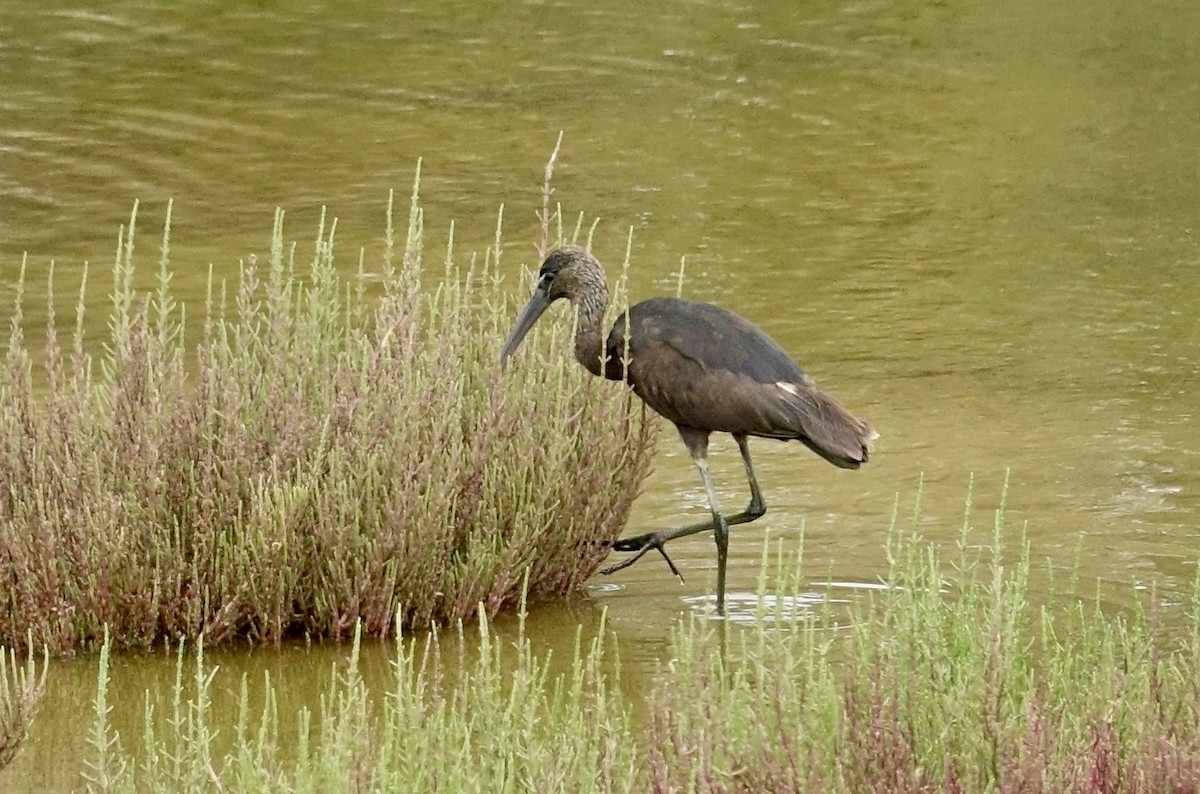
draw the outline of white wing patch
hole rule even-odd
[[[777,382],[776,385],[782,390],[794,396],[799,396],[799,387],[795,384],[784,382]]]

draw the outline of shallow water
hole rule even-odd
[[[115,2],[102,13],[67,4],[0,3],[0,283],[12,283],[24,252],[35,284],[55,259],[57,280],[70,293],[86,260],[102,282],[120,225],[139,198],[142,260],[150,271],[167,198],[174,198],[172,253],[178,298],[200,301],[210,262],[220,276],[235,274],[238,258],[267,249],[273,207],[287,210],[289,235],[307,245],[323,206],[336,217],[344,262],[379,246],[388,189],[406,195],[419,156],[428,237],[437,251],[453,220],[460,257],[489,243],[501,203],[514,292],[525,293],[519,267],[532,262],[542,168],[560,129],[566,134],[554,196],[569,210],[601,218],[593,246],[614,272],[633,229],[632,296],[672,292],[681,257],[686,257],[686,295],[719,302],[755,320],[882,435],[873,461],[859,473],[835,470],[797,445],[751,442],[770,511],[761,521],[732,529],[729,606],[735,621],[753,609],[764,538],[794,551],[802,536],[813,592],[797,594],[790,609],[827,590],[854,600],[887,571],[883,543],[894,509],[934,543],[956,542],[972,475],[977,541],[985,544],[1007,478],[1007,525],[1026,534],[1034,561],[1063,570],[1079,561],[1081,580],[1117,607],[1145,587],[1176,603],[1195,574],[1200,512],[1195,473],[1199,456],[1200,329],[1192,299],[1200,292],[1200,162],[1195,145],[1200,108],[1200,5],[1185,3],[1031,3],[941,5],[906,1],[826,3],[803,10],[788,2],[620,3],[598,11],[581,3],[445,4],[397,11],[384,4]],[[610,578],[597,578],[582,606],[540,609],[532,618],[545,642],[570,644],[582,614],[607,605],[630,676],[650,671],[676,616],[709,609],[716,553],[704,535],[673,543],[684,585],[651,558]],[[78,782],[60,753],[83,740],[76,704],[90,697],[95,665],[79,660],[54,665],[52,691],[29,750],[7,776],[29,789],[66,790]],[[669,431],[630,528],[638,532],[705,516],[705,495],[687,456]],[[274,665],[303,692],[344,649],[230,652],[221,661],[230,674]],[[134,656],[117,662],[118,701],[136,719],[147,680],[170,682],[174,665]],[[711,451],[720,499],[732,511],[748,497],[735,445],[722,438]]]

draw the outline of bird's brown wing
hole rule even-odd
[[[735,373],[757,382],[768,383],[797,381],[804,377],[803,371],[787,352],[763,331],[744,318],[716,305],[673,298],[659,297],[642,302],[629,309],[630,342],[631,348],[650,342],[660,342],[670,346],[677,354],[700,364],[707,369]],[[620,317],[609,338],[610,355],[615,344],[623,345],[625,337],[624,317]]]
[[[745,319],[714,305],[671,299],[653,299],[630,308],[628,334],[622,319],[609,337],[609,355],[629,356],[627,379],[649,406],[677,425],[710,431],[738,433],[781,439],[797,439],[837,466],[853,468],[866,461],[874,431],[865,423],[857,419],[813,382],[779,345]]]

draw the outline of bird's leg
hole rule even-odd
[[[698,457],[693,453],[698,468],[705,486],[713,519],[714,537],[716,543],[718,555],[718,563],[716,597],[716,610],[719,615],[724,615],[724,605],[729,532],[726,519],[721,515],[709,472],[707,459],[703,456]]]
[[[601,574],[610,574],[630,566],[652,549],[658,550],[667,562],[672,572],[682,580],[682,576],[665,552],[664,545],[670,540],[713,529],[718,551],[717,612],[724,615],[724,601],[727,561],[729,526],[753,521],[765,514],[766,506],[756,480],[748,449],[747,438],[744,434],[734,434],[745,465],[751,491],[751,501],[746,510],[727,519],[720,512],[710,475],[707,459],[708,433],[687,428],[678,429],[702,477],[713,520],[618,540],[613,545],[614,550],[637,552],[633,557],[602,570]]]
[[[649,550],[658,550],[666,560],[673,574],[683,579],[677,568],[666,554],[663,545],[670,540],[713,529],[714,525],[712,521],[704,521],[682,527],[634,536],[615,541],[612,546],[615,551],[636,552],[635,556],[602,570],[601,574],[610,574],[628,567],[637,561]],[[749,453],[747,437],[743,434],[733,434],[742,456],[751,492],[751,501],[743,512],[725,518],[725,525],[730,526],[751,522],[765,514],[766,504],[758,485]]]
[[[739,516],[747,516],[746,521],[751,521],[765,514],[766,510],[766,505],[758,485],[749,452],[748,445],[748,439],[745,434],[735,433],[734,438],[738,445],[743,461],[751,492],[751,500],[745,511]],[[743,523],[729,519],[729,524]]]

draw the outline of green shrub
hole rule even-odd
[[[870,792],[1196,792],[1200,776],[1200,577],[1174,639],[1168,640],[1153,611],[1117,619],[1091,607],[1035,608],[1028,602],[1028,548],[1008,564],[998,533],[990,550],[972,551],[964,541],[954,565],[946,567],[925,543],[892,533],[893,567],[887,588],[845,611],[827,603],[806,614],[796,606],[808,598],[798,559],[764,564],[758,620],[742,625],[695,616],[676,625],[659,672],[633,690],[604,624],[589,643],[579,634],[567,660],[535,654],[523,621],[504,637],[483,618],[470,634],[398,638],[390,676],[371,689],[364,685],[356,649],[346,665],[336,665],[315,709],[282,720],[276,682],[251,690],[244,678],[237,714],[219,713],[208,700],[216,671],[198,654],[178,656],[175,689],[169,704],[147,705],[143,737],[117,737],[109,721],[103,656],[87,777],[95,791],[209,791]]]
[[[645,790],[628,714],[615,683],[609,680],[603,636],[586,644],[578,633],[570,669],[554,674],[548,657],[535,657],[522,615],[514,638],[495,636],[481,607],[476,638],[466,638],[461,622],[456,635],[444,641],[435,630],[420,639],[398,636],[386,691],[371,692],[360,674],[358,632],[348,662],[334,665],[318,708],[299,712],[295,733],[281,731],[277,689],[269,681],[252,696],[244,676],[236,715],[222,715],[211,707],[210,695],[215,669],[205,664],[203,651],[187,655],[180,645],[172,701],[164,714],[147,705],[144,734],[131,742],[113,732],[106,703],[108,646],[102,647],[90,758],[83,776],[89,790],[100,792],[148,791],[327,792],[346,791],[403,792],[635,792]],[[265,703],[261,711],[252,711],[250,700]],[[139,754],[125,748],[139,744]]]
[[[211,645],[237,636],[270,643],[291,634],[345,639],[359,622],[369,635],[385,635],[402,625],[423,627],[471,616],[480,602],[489,616],[516,601],[526,575],[531,600],[571,593],[591,574],[621,530],[648,467],[657,426],[625,388],[589,377],[554,346],[545,358],[500,377],[498,348],[527,286],[500,278],[500,239],[479,264],[447,264],[432,284],[424,275],[422,215],[415,186],[403,248],[394,245],[389,201],[386,247],[374,281],[361,255],[356,275],[344,277],[334,268],[334,225],[322,222],[311,263],[300,265],[277,213],[269,262],[247,261],[232,288],[211,278],[202,321],[189,325],[170,293],[169,209],[155,289],[143,295],[133,289],[136,210],[118,245],[108,337],[95,360],[84,332],[82,287],[72,339],[60,342],[51,275],[44,378],[38,377],[23,332],[24,264],[15,304],[6,363],[0,370],[0,642],[19,648],[27,639],[58,652],[98,641],[107,627],[117,648],[203,636]],[[198,345],[184,345],[184,328],[199,326]]]
[[[1194,584],[1182,642],[1172,643],[1150,612],[1123,618],[1108,616],[1096,607],[1033,606],[1028,599],[1029,549],[1025,547],[1006,564],[999,512],[991,548],[973,552],[965,530],[955,563],[947,569],[936,550],[915,537],[891,533],[892,566],[886,588],[853,609],[848,625],[829,610],[805,622],[786,617],[780,605],[804,587],[796,567],[782,567],[755,629],[744,631],[695,620],[678,628],[650,710],[649,759],[654,791],[739,792],[784,791],[844,792],[1195,792],[1200,789],[1200,574]]]
[[[0,647],[0,771],[12,762],[28,737],[29,728],[38,709],[45,689],[48,655],[43,653],[40,675],[31,650],[23,666],[19,663],[15,652]]]

